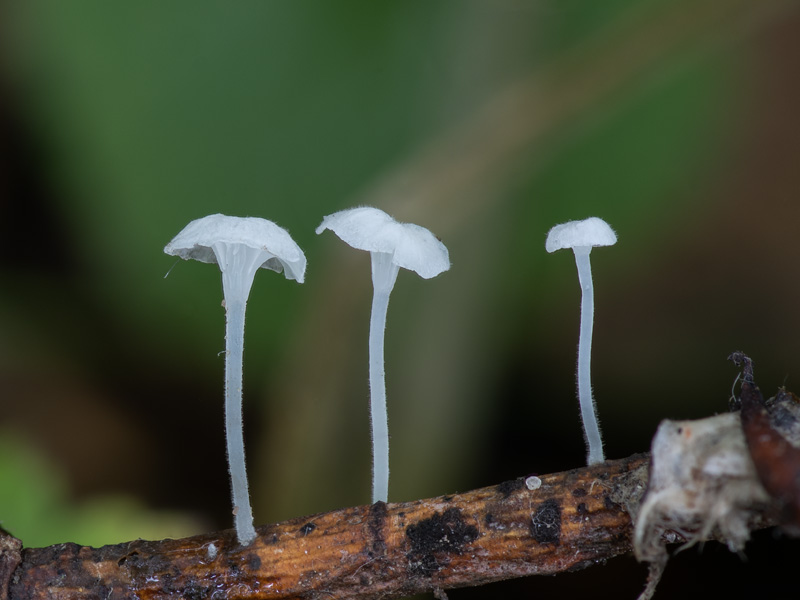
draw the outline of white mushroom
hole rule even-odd
[[[546,241],[546,250],[550,253],[563,248],[573,248],[578,270],[579,281],[582,291],[578,362],[578,392],[586,442],[588,447],[587,464],[596,464],[604,461],[604,457],[601,436],[596,415],[596,410],[591,388],[590,366],[594,308],[593,287],[590,260],[591,247],[614,245],[617,240],[616,234],[606,222],[596,217],[591,217],[581,221],[572,221],[555,226],[549,231]]]
[[[307,258],[285,230],[270,221],[251,217],[243,218],[215,214],[190,222],[164,249],[165,253],[183,258],[218,264],[222,272],[224,303],[226,310],[226,396],[225,411],[227,448],[237,537],[241,545],[249,545],[256,537],[250,503],[244,456],[242,413],[242,382],[244,325],[246,304],[256,271],[262,268],[284,273],[287,278],[303,283]]]
[[[450,268],[449,254],[446,247],[428,230],[417,225],[398,222],[380,209],[369,207],[359,207],[327,215],[316,230],[318,235],[328,228],[351,247],[371,252],[372,276],[374,291],[370,324],[369,350],[370,406],[373,453],[373,473],[372,502],[387,501],[389,474],[389,444],[384,365],[384,336],[388,303],[400,267],[412,270],[425,279],[431,278]]]

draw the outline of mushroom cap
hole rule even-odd
[[[609,246],[617,243],[617,236],[610,226],[603,220],[597,217],[591,217],[583,220],[570,221],[553,227],[548,233],[545,246],[547,252],[551,253],[559,249],[581,247]]]
[[[450,268],[449,254],[446,246],[427,229],[414,224],[397,222],[390,215],[379,209],[371,207],[358,207],[345,210],[326,216],[316,230],[318,235],[328,228],[349,245],[355,248],[371,252],[380,252],[392,255],[392,263],[398,266],[415,272],[423,278],[428,279],[436,276]]]
[[[251,248],[263,250],[268,255],[258,267],[284,273],[286,278],[295,280],[302,284],[304,279],[306,260],[304,253],[291,237],[287,231],[271,221],[255,217],[236,217],[219,214],[213,214],[190,222],[164,249],[165,253],[179,257],[185,260],[192,259],[208,263],[218,263],[212,246],[216,244],[241,245]]]

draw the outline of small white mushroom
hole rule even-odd
[[[586,442],[588,447],[587,464],[596,464],[604,461],[602,440],[596,415],[596,407],[592,396],[590,370],[591,350],[594,308],[593,285],[590,261],[590,253],[593,246],[607,246],[615,244],[617,240],[616,234],[606,222],[596,216],[579,221],[572,221],[555,226],[549,231],[545,246],[548,253],[565,248],[573,248],[578,271],[579,281],[582,291],[578,362],[578,392]]]
[[[449,254],[446,247],[428,230],[417,225],[398,222],[380,209],[369,207],[359,207],[327,215],[316,230],[318,235],[328,228],[351,247],[371,252],[372,276],[374,290],[370,326],[369,348],[370,406],[373,453],[373,473],[372,502],[387,501],[389,474],[389,444],[384,362],[384,335],[389,297],[395,283],[400,267],[412,270],[425,279],[431,278],[450,268]]]
[[[540,478],[536,476],[530,476],[525,479],[525,484],[527,488],[532,491],[536,490],[540,488],[542,484],[542,482]]]
[[[190,222],[164,249],[165,253],[183,258],[218,264],[222,273],[224,300],[226,312],[226,397],[225,410],[227,450],[232,489],[233,511],[238,541],[242,545],[249,545],[256,537],[250,503],[245,465],[242,414],[242,383],[244,326],[246,304],[256,271],[262,268],[284,273],[287,279],[303,282],[307,260],[302,251],[283,228],[270,221],[252,217],[241,218],[215,214]]]

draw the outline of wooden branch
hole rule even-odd
[[[55,599],[135,599],[140,600],[222,598],[350,598],[355,599],[394,598],[427,591],[477,585],[521,576],[577,570],[631,551],[632,524],[628,510],[635,510],[646,486],[649,455],[637,456],[541,477],[539,487],[531,490],[523,478],[470,492],[411,502],[354,507],[260,527],[256,541],[247,548],[238,547],[233,530],[177,540],[135,541],[95,549],[70,543],[41,548],[20,549],[21,543],[10,536],[0,537],[0,600]]]

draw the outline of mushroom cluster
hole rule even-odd
[[[243,346],[246,303],[257,271],[262,268],[284,273],[287,278],[303,283],[306,266],[306,256],[284,229],[265,219],[234,217],[217,214],[191,221],[164,249],[165,253],[183,258],[218,264],[222,273],[226,326],[225,406],[226,438],[236,534],[240,545],[249,545],[257,536],[253,523],[245,464],[242,409]],[[383,341],[389,297],[401,267],[414,271],[424,278],[432,278],[451,266],[446,247],[426,229],[413,224],[399,223],[379,209],[365,207],[340,212],[326,217],[317,229],[317,234],[329,228],[351,246],[371,252],[374,294],[369,338],[371,407],[373,442],[373,502],[387,501],[389,469],[388,456],[388,424],[384,375]]]
[[[245,464],[242,418],[243,343],[246,305],[256,272],[262,268],[284,273],[285,278],[303,283],[307,261],[303,252],[286,231],[271,221],[214,214],[191,222],[163,249],[168,254],[218,265],[222,273],[224,305],[226,311],[225,400],[226,439],[237,540],[243,547],[253,542],[257,536],[253,523]],[[384,340],[389,299],[401,267],[412,271],[427,280],[451,268],[449,254],[445,245],[428,230],[417,225],[398,222],[378,208],[359,207],[327,215],[316,229],[317,235],[329,229],[350,246],[371,253],[373,293],[369,338],[370,409],[373,459],[372,502],[386,502],[388,498],[389,474],[389,440],[384,357]],[[581,221],[573,221],[552,227],[547,237],[545,249],[549,252],[564,248],[573,248],[582,292],[578,364],[578,392],[588,451],[587,462],[592,464],[604,461],[602,443],[591,390],[590,363],[594,307],[593,288],[589,255],[593,247],[615,244],[617,236],[604,220],[594,217]],[[525,483],[532,492],[542,485],[538,477],[530,476]]]

